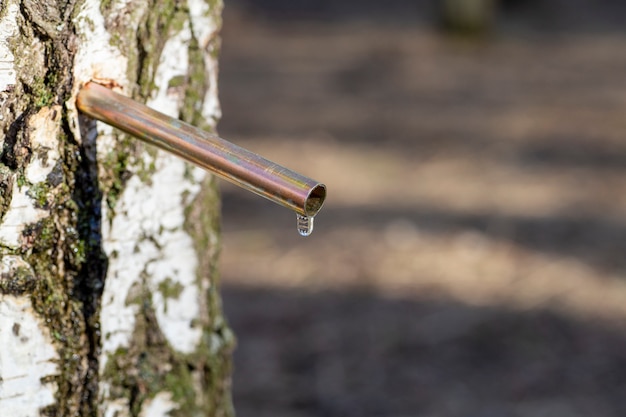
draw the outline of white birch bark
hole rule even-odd
[[[219,117],[216,56],[221,8],[219,0],[76,0],[66,1],[4,0],[0,6],[0,128],[2,143],[0,167],[0,414],[10,416],[157,416],[230,415],[229,379],[232,338],[223,320],[213,274],[218,248],[218,198],[211,178],[202,171],[78,114],[73,103],[80,86],[91,79],[113,81],[121,92],[173,116],[210,129]]]

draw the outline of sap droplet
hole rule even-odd
[[[312,217],[296,214],[297,218],[297,227],[298,233],[302,236],[306,237],[312,234],[314,223],[314,218]]]

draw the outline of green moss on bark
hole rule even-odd
[[[127,400],[133,417],[138,416],[146,401],[163,392],[170,393],[178,408],[170,412],[171,417],[229,416],[233,415],[229,393],[228,376],[230,372],[230,361],[225,358],[230,356],[230,343],[226,344],[215,343],[215,339],[221,337],[211,328],[206,327],[202,342],[194,353],[187,355],[175,352],[159,329],[152,304],[151,294],[146,290],[142,296],[141,308],[136,318],[136,323],[129,347],[120,348],[109,357],[103,376],[111,385],[110,395],[113,399],[120,398]],[[197,387],[198,381],[202,381],[201,387]]]
[[[162,52],[166,42],[173,35],[181,30],[189,18],[186,1],[180,0],[151,0],[146,14],[140,26],[136,36],[138,41],[139,59],[137,70],[138,94],[144,100],[148,99],[155,88],[154,81],[157,67],[161,59]]]
[[[189,47],[188,59],[189,73],[186,80],[187,87],[184,102],[180,113],[182,119],[204,130],[213,130],[213,124],[206,121],[201,113],[205,94],[209,87],[204,60],[204,53],[199,47],[197,40],[193,37]]]
[[[14,180],[14,176],[12,170],[2,163],[0,163],[0,222],[10,205]]]
[[[12,269],[11,276],[3,277],[0,292],[29,297],[35,310],[47,327],[54,340],[59,357],[58,375],[46,377],[46,381],[57,383],[56,403],[41,412],[47,416],[96,416],[95,395],[97,391],[97,365],[94,361],[98,343],[96,333],[96,314],[104,260],[99,256],[98,227],[99,197],[92,164],[94,149],[88,149],[73,137],[65,114],[59,120],[61,127],[56,138],[61,148],[62,158],[45,181],[31,185],[23,173],[33,157],[29,142],[31,117],[42,107],[56,105],[60,109],[69,98],[72,85],[73,56],[75,49],[72,17],[81,6],[82,0],[61,3],[50,1],[22,2],[18,19],[20,33],[9,41],[15,58],[17,82],[8,99],[3,116],[7,123],[5,147],[2,154],[2,180],[0,184],[8,193],[3,195],[3,206],[5,211],[14,187],[25,187],[36,207],[47,212],[47,216],[35,224],[28,225],[22,235],[20,246],[14,249],[2,248],[2,254],[15,256],[27,265]],[[15,184],[10,183],[10,178],[16,178]]]
[[[160,330],[156,320],[151,295],[144,284],[134,291],[128,302],[140,306],[130,346],[119,349],[109,357],[103,377],[111,386],[110,399],[125,399],[129,402],[132,416],[137,416],[145,402],[161,392],[170,392],[178,408],[170,413],[173,417],[212,416],[233,416],[230,392],[231,355],[234,344],[234,338],[223,317],[217,283],[217,256],[219,252],[219,198],[214,180],[209,179],[196,199],[188,205],[185,229],[193,238],[200,261],[197,280],[198,288],[206,289],[201,313],[194,325],[203,327],[203,335],[200,344],[192,354],[185,355],[173,350]],[[166,0],[155,7],[152,1],[136,35],[137,45],[128,44],[128,38],[122,35],[129,29],[117,24],[115,17],[106,16],[111,9],[111,2],[104,2],[101,7],[112,35],[112,42],[123,52],[129,51],[130,66],[137,70],[133,73],[129,72],[129,80],[136,83],[135,98],[141,101],[147,100],[153,92],[155,72],[166,40],[182,29],[189,18],[186,1]],[[125,181],[115,180],[134,173],[148,183],[155,169],[148,159],[141,158],[142,152],[152,149],[133,139],[128,140],[121,137],[125,145],[116,147],[103,163],[105,194],[113,215],[117,198],[125,186]],[[203,98],[208,88],[204,56],[194,39],[189,47],[189,73],[170,82],[172,88],[184,88],[185,98],[180,114],[183,120],[204,128],[213,128],[202,117]],[[177,298],[181,289],[176,283],[166,280],[157,288],[165,298]],[[213,0],[209,2],[214,18],[218,20],[222,2]],[[219,48],[218,38],[211,42],[211,52]],[[137,53],[131,50],[138,46]]]
[[[203,185],[202,189],[193,203],[188,206],[186,216],[185,230],[192,236],[195,248],[200,261],[198,269],[198,281],[210,280],[211,284],[207,290],[206,299],[206,311],[202,315],[204,334],[201,345],[196,351],[194,360],[206,369],[207,401],[212,416],[229,416],[234,415],[230,393],[232,366],[232,352],[235,346],[235,338],[224,317],[219,290],[219,274],[217,268],[217,263],[220,250],[219,240],[220,228],[220,198],[215,177],[209,177]]]
[[[41,107],[64,104],[69,98],[71,89],[75,33],[73,20],[83,1],[61,3],[45,0],[22,7],[19,19],[21,34],[10,42],[16,58],[18,82],[8,99],[7,111],[2,113],[7,122],[1,126],[7,138],[0,162],[0,216],[7,210],[14,187],[28,187],[28,194],[49,216],[26,228],[20,248],[0,248],[0,254],[19,257],[25,263],[0,280],[0,293],[30,297],[35,310],[47,327],[59,352],[59,374],[45,379],[57,383],[56,403],[42,411],[45,416],[97,416],[98,362],[100,344],[98,327],[100,300],[107,260],[102,253],[100,203],[105,197],[111,216],[131,174],[148,183],[155,169],[152,157],[144,158],[145,152],[155,151],[120,133],[114,149],[101,163],[100,177],[97,172],[95,143],[74,139],[65,113],[58,138],[62,146],[62,159],[53,178],[31,185],[23,173],[30,160],[28,121]],[[143,288],[138,289],[139,296],[133,299],[140,307],[131,346],[117,351],[110,359],[102,377],[110,384],[114,397],[128,399],[133,415],[138,415],[144,402],[162,391],[170,392],[178,407],[171,416],[229,416],[233,414],[230,395],[231,352],[235,341],[223,318],[218,290],[216,265],[219,248],[219,198],[214,181],[208,180],[202,191],[187,211],[186,229],[194,239],[199,257],[198,286],[206,290],[202,313],[194,324],[203,328],[202,342],[192,354],[184,355],[174,351],[160,331],[153,309],[151,295]],[[114,43],[128,58],[129,81],[137,86],[133,96],[144,101],[152,94],[155,72],[166,40],[183,28],[189,18],[185,0],[151,0],[138,33],[119,21],[110,20],[112,1],[108,0],[100,4]],[[190,48],[189,75],[184,79],[185,101],[181,115],[183,119],[206,128],[211,128],[202,118],[201,103],[208,86],[205,77],[206,70],[202,51],[194,40]],[[176,298],[182,289],[174,283],[167,282],[159,288],[165,298]],[[211,11],[218,20],[221,1],[210,0]],[[39,7],[44,4],[59,12],[45,16]],[[217,51],[219,43],[214,39],[210,51]]]

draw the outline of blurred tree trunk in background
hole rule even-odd
[[[443,24],[449,30],[456,32],[469,34],[476,33],[483,33],[489,30],[493,24],[497,2],[496,0],[443,0],[438,2],[440,9],[440,13]]]
[[[225,416],[232,415],[229,386],[232,337],[223,319],[216,283],[215,264],[219,243],[219,200],[211,176],[108,127],[78,115],[73,103],[80,85],[94,78],[114,82],[122,93],[206,129],[213,128],[218,117],[216,56],[222,4],[220,0],[1,0],[0,5],[0,124],[2,143],[0,167],[0,414],[13,417],[50,416]]]

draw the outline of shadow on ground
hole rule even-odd
[[[626,414],[626,334],[623,329],[579,321],[546,310],[514,311],[502,307],[480,308],[453,302],[385,298],[366,292],[336,293],[237,287],[226,285],[224,292],[226,312],[234,329],[239,331],[241,343],[237,351],[234,393],[239,416],[325,416],[329,417],[410,416],[620,416]]]

